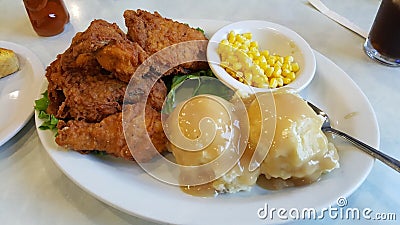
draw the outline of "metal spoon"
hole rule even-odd
[[[392,168],[398,172],[400,172],[400,161],[397,160],[368,145],[358,140],[343,132],[331,127],[329,116],[322,110],[313,104],[309,102],[307,102],[310,107],[316,112],[316,114],[323,116],[325,120],[321,128],[323,132],[329,132],[337,135],[347,140],[371,156],[379,160]]]

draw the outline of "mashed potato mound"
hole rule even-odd
[[[336,149],[333,144],[329,142],[325,134],[321,131],[321,127],[324,121],[323,117],[316,115],[306,102],[297,95],[285,92],[274,94],[274,98],[276,107],[276,126],[275,133],[272,144],[266,157],[261,165],[260,172],[265,175],[265,179],[279,180],[285,184],[274,184],[283,187],[296,185],[307,184],[318,180],[321,174],[328,172],[339,166],[339,157]],[[251,130],[259,129],[254,122],[251,122]],[[258,104],[253,104],[249,107],[258,107]],[[252,130],[251,134],[257,133]],[[255,141],[254,137],[249,140]],[[252,116],[250,115],[250,122]]]
[[[208,165],[203,173],[211,177],[216,175],[218,179],[213,180],[205,185],[197,185],[191,188],[191,190],[211,189],[219,193],[233,193],[244,190],[249,190],[255,184],[259,174],[259,169],[251,172],[248,169],[249,158],[252,154],[251,149],[246,149],[241,159],[237,162],[230,160],[234,157],[228,157],[226,162],[214,165],[208,163],[218,158],[225,151],[231,152],[234,156],[239,151],[238,142],[240,142],[244,127],[237,126],[234,124],[240,124],[240,120],[234,111],[232,103],[216,96],[200,95],[190,99],[185,102],[178,105],[167,120],[167,126],[166,133],[171,143],[167,146],[173,154],[178,164],[188,166],[195,166]],[[209,118],[202,122],[214,121],[216,130],[214,134],[211,129],[204,129],[201,133],[201,121],[207,118]],[[196,181],[198,174],[184,174],[184,179]],[[230,166],[221,173],[220,173],[221,167],[226,165]],[[210,143],[207,137],[214,137]],[[201,149],[194,152],[193,149]],[[224,174],[221,177],[217,174]],[[197,194],[192,192],[190,194]]]

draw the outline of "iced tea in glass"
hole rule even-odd
[[[372,58],[386,65],[391,66],[400,66],[400,0],[382,0],[381,4],[378,11],[372,26],[368,37],[364,45],[364,49],[367,55]]]

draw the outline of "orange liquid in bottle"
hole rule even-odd
[[[65,24],[69,23],[69,14],[64,4],[63,0],[23,0],[26,9],[30,20],[33,27],[36,33],[41,36],[52,36],[61,33],[64,29]]]

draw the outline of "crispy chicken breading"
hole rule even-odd
[[[56,139],[57,144],[66,148],[76,150],[85,153],[95,150],[102,151],[114,156],[132,160],[134,160],[125,140],[122,123],[122,111],[104,118],[101,122],[95,123],[91,123],[75,120],[71,120],[67,122],[60,121],[58,125],[59,130]],[[165,135],[162,128],[161,119],[161,114],[157,111],[147,104],[145,111],[146,114],[145,121],[147,132],[152,141],[155,148],[160,152],[165,149],[166,141]],[[154,151],[145,151],[151,147],[141,140],[137,140],[137,148],[133,149],[136,161],[149,161],[154,155]],[[138,105],[127,105],[124,116],[126,117],[131,121],[135,119],[139,114],[141,105],[137,104]],[[133,134],[136,136],[142,138],[146,133],[144,132],[141,132]]]
[[[143,63],[149,55],[136,43],[128,43],[120,41],[112,41],[107,45],[96,52],[95,55],[97,61],[104,69],[113,73],[115,77],[124,82],[128,83],[139,65]]]
[[[151,55],[165,48],[179,43],[196,40],[207,40],[204,34],[199,30],[192,28],[185,24],[162,17],[159,13],[156,12],[152,13],[140,9],[136,10],[127,10],[124,12],[125,24],[128,29],[128,38],[133,41],[138,43],[149,55]],[[187,73],[194,70],[206,69],[208,66],[207,62],[203,61],[204,62],[191,62],[185,63],[168,71],[166,74],[181,73]],[[206,59],[206,48],[190,48],[186,54],[196,55],[200,54],[204,55],[204,59]],[[174,51],[162,58],[172,61],[177,58]],[[169,64],[176,64],[172,62]]]
[[[94,151],[103,151],[109,154],[131,160],[144,161],[150,160],[154,155],[165,150],[167,140],[164,133],[161,120],[161,111],[167,92],[164,82],[158,78],[162,75],[174,73],[207,68],[206,57],[206,38],[202,32],[192,28],[187,25],[163,18],[157,13],[153,14],[142,10],[133,11],[128,9],[124,14],[128,32],[127,36],[116,24],[101,20],[94,20],[85,31],[77,33],[68,49],[57,57],[46,69],[46,77],[48,81],[48,94],[50,102],[47,112],[54,115],[59,119],[56,143],[64,147],[83,153]],[[188,47],[173,48],[177,43],[186,42],[191,40],[203,40]],[[181,64],[182,60],[193,58],[192,56],[200,56],[204,62],[192,62]],[[171,51],[158,57],[155,53],[164,49],[171,45]],[[133,83],[134,89],[127,92],[128,82]],[[145,141],[148,135],[152,143]],[[130,124],[125,130],[123,124]],[[146,60],[153,56],[152,60]]]
[[[98,74],[84,74],[77,72],[70,72],[66,71],[62,73],[57,69],[59,60],[55,60],[51,65],[46,74],[49,83],[48,88],[48,93],[50,101],[48,112],[61,119],[68,119],[83,120],[87,122],[98,122],[108,116],[121,111],[127,84],[117,79],[110,75]],[[150,105],[155,109],[159,111],[161,110],[167,90],[162,80],[158,80],[152,88],[147,100]],[[128,98],[124,101],[131,104],[138,100]]]
[[[192,28],[185,24],[168,19],[163,17],[157,12],[152,13],[139,9],[137,10],[126,10],[124,13],[125,23],[128,29],[128,35],[129,39],[139,44],[145,51],[151,55],[162,49],[171,45],[186,41],[197,40],[208,40],[201,31]]]
[[[64,100],[58,108],[56,115],[57,118],[83,120],[89,122],[97,122],[108,116],[121,111],[124,96],[127,84],[110,76],[104,75],[88,75],[84,76],[74,73],[65,72],[63,75],[65,79],[61,90],[64,96]]]
[[[125,34],[115,23],[111,24],[103,20],[94,20],[84,32],[78,32],[75,37],[74,37],[70,46],[60,57],[62,70],[67,71],[77,71],[84,73],[98,73],[102,69],[106,70],[122,81],[128,82],[138,66],[144,62],[148,55],[138,44],[129,40]]]
[[[102,20],[94,20],[85,32],[80,32],[74,37],[70,47],[64,53],[59,55],[46,69],[46,77],[48,81],[48,94],[50,102],[47,112],[56,116],[59,120],[56,142],[61,146],[84,153],[93,150],[102,151],[115,156],[133,160],[132,155],[126,143],[122,125],[122,104],[132,104],[127,114],[132,118],[136,118],[140,101],[147,97],[142,94],[124,98],[127,85],[138,66],[149,56],[138,44],[128,40],[123,32],[115,25]],[[146,84],[146,88],[152,88],[146,101],[142,102],[146,105],[146,124],[147,130],[135,130],[135,136],[142,137],[147,133],[157,149],[161,151],[165,150],[166,141],[161,124],[161,115],[160,111],[167,93],[166,87],[163,81],[159,80],[151,87],[155,80],[146,80],[150,78],[145,72],[138,78]],[[138,139],[139,148],[135,149],[135,160],[142,161],[150,159],[155,153],[147,150],[152,146],[145,145]]]

